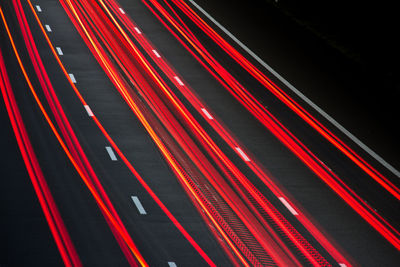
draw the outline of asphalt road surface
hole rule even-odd
[[[179,0],[168,1],[142,0],[98,1],[41,0],[25,1],[14,0],[1,3],[0,50],[5,62],[2,66],[1,140],[2,144],[0,198],[1,207],[0,266],[193,266],[278,265],[393,266],[400,261],[399,207],[400,185],[396,170],[381,162],[307,103],[238,44],[193,4],[187,1],[189,9]],[[29,163],[40,169],[49,189],[33,190],[34,179],[40,179],[29,171]],[[290,34],[294,29],[271,26],[269,30],[280,36]],[[17,116],[17,108],[23,121],[11,126],[10,119]],[[29,160],[20,154],[25,149],[36,154],[37,166],[31,152]],[[268,87],[254,76],[270,78]],[[11,90],[17,103],[9,110],[6,103],[12,103]],[[14,138],[25,130],[29,140]],[[41,193],[47,196],[46,201],[38,201]],[[229,43],[217,42],[219,35]],[[49,216],[44,212],[49,206],[51,211]],[[189,16],[191,10],[200,16]],[[276,97],[280,89],[284,97]],[[247,61],[249,68],[240,65]]]

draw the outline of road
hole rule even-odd
[[[1,266],[60,266],[124,266],[287,265],[391,266],[399,261],[400,238],[398,213],[400,194],[398,177],[312,108],[263,67],[193,5],[186,6],[181,0],[162,1],[148,0],[95,1],[47,0],[24,1],[14,0],[0,4],[4,16],[1,24],[2,92],[5,105],[1,108],[3,153],[2,160],[2,231]],[[40,187],[32,187],[38,180]]]

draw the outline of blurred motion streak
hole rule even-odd
[[[12,43],[14,52],[17,57],[21,68],[27,81],[32,94],[46,120],[61,146],[89,190],[91,192],[118,242],[131,266],[147,266],[147,264],[136,247],[117,214],[86,157],[66,117],[55,93],[43,64],[39,55],[28,25],[20,1],[14,0],[13,3],[26,47],[38,79],[54,116],[67,144],[65,142],[58,132],[47,113],[31,83],[20,58],[12,37],[9,31],[8,32],[11,43]]]
[[[97,2],[93,1],[65,1],[60,1],[78,31],[96,58],[129,106],[142,123],[189,194],[207,215],[225,241],[224,242],[243,264],[249,262],[253,265],[259,265],[264,261],[272,263],[300,265],[296,258],[263,218],[260,212],[269,212],[268,216],[274,218],[278,227],[282,228],[287,237],[312,265],[328,265],[325,259],[293,229],[288,230],[290,225],[265,198],[257,194],[255,187],[249,184],[244,176],[225,156],[180,102],[128,37],[102,1]],[[215,169],[197,145],[191,139],[196,138],[198,142],[218,166],[219,170]],[[227,178],[240,195],[239,197],[225,181],[223,177]],[[238,222],[233,225],[228,225],[226,219],[233,219]],[[99,4],[104,8],[108,16],[104,13]],[[138,34],[137,27],[132,27]],[[178,84],[182,85],[181,81],[177,80]],[[161,98],[160,93],[166,96]]]
[[[60,253],[65,266],[82,266],[81,262],[56,205],[48,186],[34,151],[21,116],[9,79],[1,50],[0,51],[0,85],[1,91],[8,115],[24,162],[36,194],[55,242]],[[1,7],[0,8],[0,14],[5,25],[7,27],[5,19]]]
[[[166,1],[164,1],[171,10],[174,15],[172,15],[160,4],[155,0],[142,0],[149,9],[171,33],[199,62],[215,78],[252,114],[304,163],[366,221],[375,229],[397,249],[400,249],[400,233],[345,183],[297,138],[272,114],[259,102],[208,52],[173,9]],[[398,189],[387,181],[374,176],[393,196],[397,197]],[[174,30],[166,23],[168,23],[176,30]],[[184,38],[185,39],[181,39],[178,34]],[[150,6],[150,2],[154,7]]]

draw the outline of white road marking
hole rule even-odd
[[[125,11],[121,8],[119,8],[120,12],[123,14],[125,14]]]
[[[400,172],[394,167],[366,145],[346,129],[329,115],[314,103],[302,93],[279,74],[270,66],[259,57],[251,50],[239,40],[223,26],[217,21],[194,1],[192,0],[188,0],[191,4],[199,10],[204,15],[227,35],[251,56],[260,64],[278,79],[284,84],[293,92],[316,111],[349,138],[360,147],[367,153],[395,175],[400,179]]]
[[[141,31],[136,27],[134,27],[134,28],[138,34],[141,34]]]
[[[94,115],[91,109],[88,105],[84,105],[84,109],[85,108],[87,112],[89,117],[93,117]]]
[[[70,73],[69,72],[69,76],[71,80],[74,84],[77,83],[76,78],[75,80],[74,74]]]
[[[174,262],[168,262],[169,267],[177,267],[176,263]]]
[[[131,198],[134,203],[140,214],[145,215],[147,214],[145,210],[137,196],[131,196]]]
[[[347,265],[343,263],[339,263],[339,266],[342,267],[347,267]]]
[[[59,55],[63,55],[63,52],[60,47],[56,47],[57,52]]]
[[[202,112],[206,115],[208,119],[213,120],[213,118],[205,108],[201,108]]]
[[[105,148],[109,155],[112,161],[117,161],[117,159],[114,153],[114,152],[110,146],[106,146]]]
[[[180,84],[178,85],[184,86],[184,84],[180,79],[179,77],[175,76],[174,75],[174,79]]]
[[[51,27],[47,24],[46,23],[45,27],[48,32],[52,32],[52,31]]]
[[[251,161],[248,157],[243,151],[241,148],[237,147],[234,148],[237,150],[237,151],[245,161],[249,162]]]
[[[160,54],[155,50],[153,48],[152,52],[157,56],[155,57],[161,58]]]
[[[279,199],[284,205],[293,215],[297,216],[298,214],[296,210],[287,202],[285,198],[281,197],[279,197]]]
[[[38,5],[36,5],[36,8],[38,12],[42,12],[42,10],[40,6]]]

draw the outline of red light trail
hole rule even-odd
[[[169,112],[155,94],[151,94],[152,90],[151,86],[142,91],[141,87],[148,86],[148,81],[140,76],[144,74],[135,71],[138,59],[134,59],[129,62],[129,57],[139,54],[139,63],[144,64],[144,70],[150,71],[150,77],[167,95],[171,96],[171,91],[165,91],[167,87],[154,72],[150,66],[138,52],[138,50],[127,39],[126,35],[122,31],[122,36],[117,37],[120,33],[112,27],[112,23],[108,21],[107,17],[103,15],[100,19],[96,20],[96,16],[103,14],[99,11],[97,6],[93,7],[97,11],[92,11],[81,2],[75,9],[71,1],[63,2],[64,7],[68,7],[72,12],[67,10],[71,19],[81,34],[83,38],[94,53],[95,57],[100,59],[101,65],[108,60],[98,52],[103,50],[93,36],[93,33],[97,34],[98,38],[102,41],[105,47],[128,78],[140,91],[140,96],[143,97],[160,121],[163,121],[164,125],[173,125],[167,127],[182,148],[186,147],[185,152],[196,164],[203,174],[208,176],[207,171],[203,166],[208,162],[205,158],[196,159],[202,153],[193,153],[194,145],[186,145],[190,140],[185,137],[184,131],[169,113]],[[203,135],[200,137],[207,142],[207,135],[199,130],[199,126],[188,114],[176,99],[170,97],[171,100],[193,131],[193,127],[197,132],[197,135]],[[120,92],[135,113],[139,118],[143,116],[134,105],[134,97],[131,91],[127,91],[120,87]],[[110,70],[114,69],[110,63],[106,63],[105,69],[114,80],[116,75],[111,74]],[[227,165],[232,169],[232,163],[227,163],[226,159],[222,161],[221,166]],[[208,138],[208,142],[204,147],[206,148],[215,146]],[[212,176],[207,180],[212,182],[211,177],[217,177],[218,173],[212,170]],[[219,193],[224,195],[223,190],[227,190],[227,186],[220,187]],[[124,51],[128,51],[132,49],[130,53],[124,55]],[[171,128],[180,130],[172,133]],[[84,22],[86,12],[90,17],[86,17],[86,21]],[[164,155],[168,158],[168,153],[164,151]],[[93,1],[86,3],[94,5]],[[90,27],[95,31],[91,33]],[[95,19],[95,24],[90,21]],[[114,41],[114,38],[118,38],[118,41]],[[247,227],[251,227],[251,224],[247,224]],[[158,141],[154,136],[153,140]],[[107,25],[100,26],[108,22]],[[159,146],[162,151],[163,146]],[[229,205],[235,209],[234,205]],[[134,76],[131,72],[136,73]],[[77,16],[79,19],[75,20]],[[115,19],[113,23],[116,24]],[[168,163],[172,166],[174,164]],[[209,165],[208,169],[211,170]]]
[[[142,0],[149,9],[171,33],[199,62],[204,67],[252,114],[286,146],[331,188],[362,217],[394,246],[400,250],[400,245],[399,232],[392,226],[371,207],[364,201],[349,187],[330,169],[324,164],[276,118],[262,105],[209,53],[185,24],[168,4],[174,15],[169,14],[156,0]],[[399,189],[390,185],[394,192]],[[149,1],[154,6],[155,10],[151,7]],[[167,24],[169,23],[175,30],[175,31]],[[180,38],[180,34],[184,39]],[[173,17],[176,16],[177,20]]]
[[[26,22],[25,16],[19,2],[13,2],[26,44],[34,67],[38,76],[45,75],[42,79],[38,79],[43,82],[42,89],[53,91],[44,94],[49,97],[52,93],[55,98],[52,99],[48,98],[48,101],[54,101],[56,105],[60,108],[56,113],[53,109],[53,114],[57,119],[57,113],[60,112],[61,116],[65,118],[64,123],[67,125],[68,131],[63,133],[69,136],[67,138],[74,137],[75,141],[73,145],[77,148],[77,152],[74,147],[71,147],[74,153],[71,153],[68,147],[52,122],[48,114],[44,108],[35,90],[32,85],[23,65],[4,17],[3,21],[6,26],[8,35],[14,51],[32,94],[46,120],[61,146],[82,179],[92,194],[109,224],[112,231],[131,266],[137,266],[139,262],[143,266],[148,266],[120,220],[99,181],[96,181],[97,177],[87,177],[87,170],[91,168],[83,151],[74,134],[56,97],[50,82],[47,76],[47,73],[39,56],[29,28],[28,26],[22,27]],[[84,158],[88,165],[82,166],[79,158],[76,157],[77,153],[80,153],[78,156]],[[60,121],[56,121],[61,130]],[[53,105],[49,103],[50,107]]]
[[[235,266],[301,266],[305,264],[316,266],[330,266],[333,260],[341,266],[352,266],[351,261],[330,237],[316,225],[307,213],[279,183],[265,169],[231,132],[182,77],[174,69],[115,0],[58,0],[86,45],[134,115],[139,120],[218,243]],[[227,42],[203,20],[183,0],[141,0],[160,22],[205,69],[269,131],[357,213],[395,247],[400,250],[400,233],[327,166],[250,93],[206,48],[184,22],[177,12],[182,12],[213,41],[256,80],[392,195],[400,201],[400,190],[319,122]],[[22,40],[26,48],[28,58],[27,62],[32,68],[36,77],[29,77],[1,8],[0,13],[17,61],[35,101],[59,144],[95,200],[127,260],[131,266],[149,266],[124,225],[87,157],[63,109],[38,50],[20,0],[12,0]],[[14,97],[2,55],[0,50],[0,87],[9,117],[25,164],[42,208],[62,258],[66,266],[82,266],[81,262],[55,204],[31,145]],[[91,113],[90,117],[132,174],[185,238],[209,266],[217,266],[178,221],[137,171],[95,115]],[[261,181],[272,195],[265,196],[232,161],[185,105],[190,104],[213,130]],[[89,106],[69,76],[30,1],[27,2],[54,57],[82,105]],[[280,208],[286,207],[293,216],[283,215],[273,203],[279,203]],[[43,93],[41,100],[30,79],[35,79]],[[48,105],[46,109],[42,103],[43,99]]]
[[[391,182],[383,175],[373,167],[334,134],[324,126],[314,117],[303,108],[293,99],[274,83],[263,73],[226,41],[202,19],[182,0],[170,0],[183,12],[203,31],[241,66],[266,88],[271,92],[294,112],[344,154],[373,179],[400,201],[400,189]],[[167,4],[167,0],[163,1]],[[178,17],[175,11],[174,14]]]
[[[205,253],[187,232],[172,214],[150,188],[145,181],[134,168],[104,128],[100,122],[94,114],[92,117],[91,117],[117,153],[125,163],[129,169],[155,201],[166,214],[174,224],[185,237],[210,265],[214,265],[207,255]],[[87,105],[86,101],[85,101],[75,85],[69,78],[68,74],[66,70],[56,52],[53,45],[48,37],[46,32],[41,24],[39,19],[30,1],[29,3],[31,10],[34,15],[36,20],[41,28],[43,34],[47,42],[51,49],[53,54],[62,70],[64,74],[68,79],[71,86],[83,105]]]
[[[0,51],[0,87],[3,98],[18,145],[30,178],[49,227],[61,255],[63,261],[66,266],[82,266],[81,262],[62,219],[58,209],[55,203],[39,164],[28,135],[25,127],[17,104],[12,89],[6,69],[1,50]],[[4,21],[4,18],[2,9],[0,7],[0,15]]]

